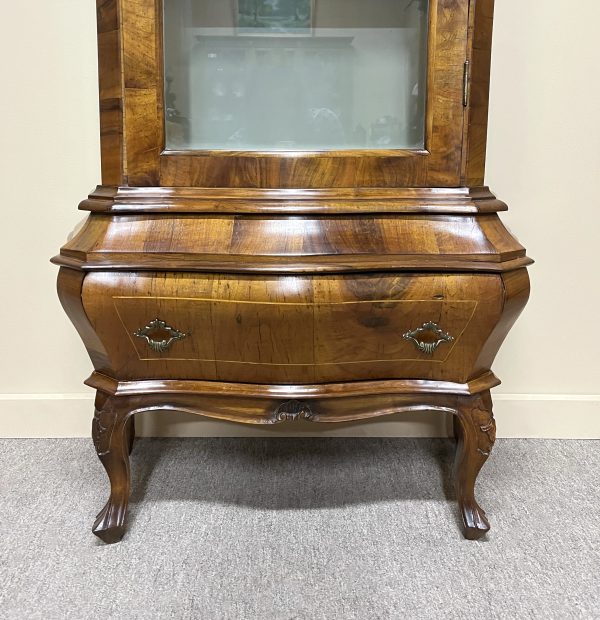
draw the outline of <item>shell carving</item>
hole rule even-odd
[[[276,410],[274,416],[276,422],[291,421],[296,421],[302,419],[310,421],[314,421],[316,417],[309,406],[305,402],[293,400],[292,401],[288,401],[280,405]]]

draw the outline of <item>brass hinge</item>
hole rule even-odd
[[[466,59],[464,63],[463,76],[463,106],[467,107],[469,103],[470,87],[470,61]]]

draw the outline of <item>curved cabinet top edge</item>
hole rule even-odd
[[[463,214],[494,213],[508,210],[507,205],[495,197],[487,187],[467,188],[364,188],[276,189],[236,188],[98,186],[79,206],[80,210],[101,213],[123,214],[128,213],[220,213],[301,215],[306,214],[334,215],[338,214],[413,213]]]
[[[366,260],[362,257],[347,256],[343,262],[335,262],[324,260],[302,261],[272,261],[250,260],[246,257],[233,257],[228,262],[222,259],[210,260],[192,257],[184,258],[175,258],[165,255],[143,258],[119,255],[107,258],[83,259],[63,253],[52,258],[51,262],[57,266],[83,271],[116,272],[165,272],[240,274],[258,274],[274,276],[318,275],[335,274],[403,272],[416,273],[479,273],[500,274],[518,270],[532,265],[534,261],[527,256],[523,256],[500,262],[442,257],[436,260],[425,261],[420,257],[386,257],[382,259]]]

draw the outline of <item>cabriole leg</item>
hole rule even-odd
[[[458,440],[454,470],[457,497],[462,517],[464,537],[473,541],[485,535],[490,530],[490,524],[483,509],[477,503],[474,492],[475,485],[478,474],[488,457],[495,442],[496,428],[492,410],[491,394],[487,391],[470,397],[463,397],[459,398],[455,423],[455,432]]]
[[[96,451],[109,477],[111,489],[109,500],[97,517],[92,529],[94,534],[107,543],[114,543],[120,541],[123,535],[130,491],[130,475],[129,454],[133,435],[132,428],[129,422],[130,412],[121,405],[117,406],[116,399],[105,394],[98,392],[96,397],[95,414],[92,426],[92,435]]]

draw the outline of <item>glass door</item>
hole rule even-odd
[[[109,68],[120,58],[122,73],[107,71],[106,100],[103,104],[106,142],[122,139],[114,127],[122,127],[124,168],[129,186],[198,187],[237,190],[328,190],[351,188],[460,187],[465,103],[464,91],[470,0],[138,0],[123,2],[120,20],[113,21],[121,31],[122,48],[115,47],[113,33],[101,33],[111,54],[101,55]],[[123,85],[122,100],[114,97]]]
[[[233,0],[164,0],[164,69],[166,96],[165,141],[167,150],[253,151],[257,152],[425,149],[429,0]]]

